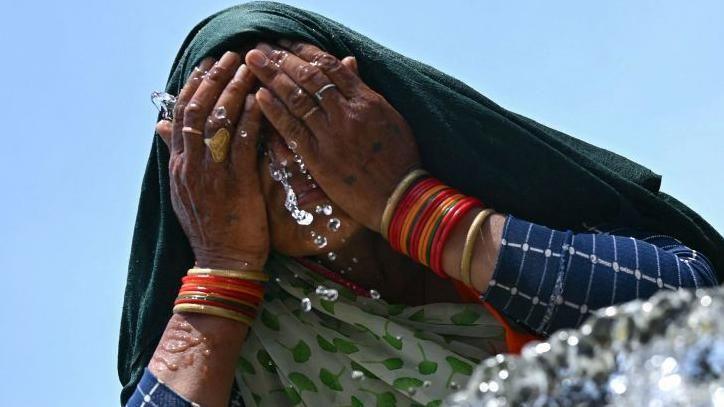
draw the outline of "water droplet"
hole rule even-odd
[[[337,301],[337,300],[339,296],[338,291],[335,289],[328,289],[323,297],[327,300],[332,302]]]
[[[276,283],[281,283],[281,279],[278,277],[276,277],[275,280]]]
[[[328,259],[331,261],[335,261],[337,257],[336,253],[333,252],[329,252],[327,255]]]
[[[245,131],[243,130],[239,132],[239,136],[242,138],[246,138],[248,135],[249,134]]]
[[[428,388],[432,385],[432,382],[428,380],[425,380],[423,383],[423,387]]]
[[[311,300],[310,299],[305,297],[305,298],[302,299],[300,303],[301,310],[304,312],[310,312],[312,308]]]
[[[314,239],[313,241],[315,245],[319,248],[324,248],[327,244],[328,242],[326,237],[322,235],[317,235]]]
[[[347,269],[347,271],[351,271],[350,272],[354,269],[350,266],[348,266]]]
[[[407,392],[409,396],[413,396],[415,395],[417,390],[413,387],[411,387],[407,389]]]
[[[453,381],[451,381],[449,385],[449,387],[453,390],[457,390],[461,387],[460,386],[457,382]]]
[[[315,209],[315,213],[320,214],[324,213],[323,212],[323,209],[321,205],[316,205]]]
[[[322,213],[327,216],[332,215],[333,211],[333,209],[331,205],[330,204],[326,204],[322,206]]]
[[[166,120],[173,120],[173,111],[177,100],[175,96],[165,92],[155,91],[151,93],[151,98],[152,102],[159,111],[161,113],[161,117]]]
[[[341,274],[345,274],[346,271],[343,269],[342,269],[338,272]]]
[[[290,140],[288,143],[288,147],[291,151],[295,151],[297,149],[298,145],[296,141],[294,140]]]
[[[297,198],[296,194],[288,181],[291,176],[285,167],[278,164],[272,154],[270,154],[271,160],[270,158],[269,168],[272,179],[281,183],[285,191],[285,200],[284,205],[291,215],[294,220],[300,225],[310,225],[313,221],[314,218],[312,214],[298,207]]]
[[[213,117],[220,120],[227,119],[227,112],[224,106],[220,106],[213,109]]]
[[[364,374],[362,371],[358,370],[352,370],[350,376],[352,380],[360,380],[364,379]]]
[[[341,226],[341,221],[337,218],[330,218],[328,222],[328,229],[334,232],[340,231],[339,230]]]
[[[351,261],[355,264],[359,263],[359,261],[356,257],[352,257]]]
[[[371,289],[369,292],[371,298],[376,300],[381,298],[381,297],[380,293],[376,290],[375,289]]]
[[[399,336],[395,336],[395,339],[398,341],[402,341],[403,337],[398,335]]]

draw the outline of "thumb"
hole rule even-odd
[[[167,147],[171,148],[170,147],[172,132],[172,125],[171,121],[167,120],[160,120],[155,127],[155,131],[163,140]]]

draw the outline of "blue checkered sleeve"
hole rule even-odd
[[[683,287],[700,287],[717,285],[717,279],[709,260],[670,236],[647,234],[636,230],[603,228],[590,228],[588,233],[555,230],[509,216],[506,221],[497,265],[487,291],[480,296],[508,318],[539,334],[546,335],[558,329],[578,326],[593,310],[639,298],[647,298],[660,289],[674,290]]]
[[[142,377],[133,394],[126,404],[127,407],[198,407],[198,404],[187,400],[175,392],[160,380],[158,379],[146,368]]]

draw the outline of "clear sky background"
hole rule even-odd
[[[163,88],[173,57],[189,29],[205,16],[235,3],[231,1],[128,0],[111,2],[70,0],[59,2],[2,2],[0,86],[0,257],[3,283],[0,313],[0,406],[117,406],[119,387],[116,371],[117,338],[128,257],[141,181],[150,147],[156,113],[149,99],[150,91]],[[290,3],[327,15],[402,53],[421,60],[464,81],[503,106],[585,140],[623,154],[663,174],[663,189],[696,209],[720,231],[724,231],[724,25],[723,1],[618,1],[596,2],[564,1],[325,1],[303,0]]]

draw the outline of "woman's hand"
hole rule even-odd
[[[232,269],[262,269],[268,255],[269,243],[265,204],[261,193],[257,162],[257,144],[262,113],[251,92],[256,80],[253,74],[242,64],[240,54],[228,52],[217,62],[206,59],[192,74],[177,98],[173,122],[162,120],[157,125],[156,130],[170,148],[169,166],[171,197],[174,210],[187,236],[195,255],[197,266]]]
[[[356,220],[373,230],[379,231],[381,218],[387,199],[401,179],[411,170],[419,165],[419,157],[411,130],[401,115],[380,95],[365,85],[353,70],[356,64],[353,58],[346,58],[343,62],[311,45],[285,42],[287,50],[275,49],[263,43],[247,53],[246,61],[251,70],[271,92],[263,87],[257,94],[257,99],[265,116],[285,139],[288,145],[302,156],[316,181],[330,198]]]

